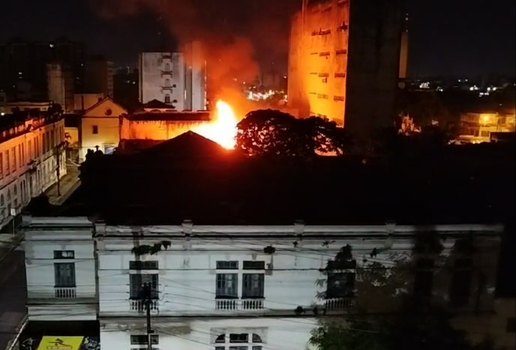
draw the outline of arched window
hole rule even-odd
[[[165,72],[170,72],[171,68],[170,63],[165,63]]]
[[[165,87],[170,87],[171,86],[171,82],[170,79],[166,78],[168,79],[165,79]]]
[[[227,333],[218,335],[215,340],[215,350],[262,350],[263,341],[260,335],[253,333]]]
[[[164,101],[166,104],[170,104],[171,102],[171,98],[170,94],[166,94],[165,97]]]

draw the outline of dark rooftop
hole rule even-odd
[[[450,147],[442,154],[406,160],[400,159],[389,160],[375,159],[363,163],[361,159],[324,157],[301,161],[291,160],[249,159],[223,149],[219,145],[191,132],[140,152],[107,156],[98,155],[91,158],[81,167],[81,186],[62,208],[40,210],[40,215],[95,215],[112,224],[178,224],[188,218],[197,224],[291,224],[299,219],[308,224],[383,224],[390,219],[402,224],[488,223],[502,222],[513,213],[514,205],[514,166],[513,155],[505,144]],[[38,208],[32,207],[33,214],[38,215]]]
[[[146,112],[144,113],[140,112],[133,114],[129,115],[125,115],[124,118],[133,121],[175,121],[179,122],[190,121],[197,121],[201,122],[210,120],[210,112]]]

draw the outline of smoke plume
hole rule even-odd
[[[281,60],[285,61],[288,45],[290,15],[299,5],[300,0],[89,0],[98,15],[107,20],[117,17],[139,15],[145,13],[153,13],[170,35],[178,40],[181,46],[195,40],[201,41],[208,63],[209,88],[212,96],[220,94],[222,90],[227,90],[243,81],[252,82],[260,73],[260,66],[266,67]]]

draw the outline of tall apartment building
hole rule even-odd
[[[202,52],[200,43],[195,42],[186,47],[184,52],[145,52],[140,54],[139,61],[139,98],[141,103],[147,103],[153,100],[157,100],[170,105],[179,111],[190,111],[206,110],[206,64]]]
[[[6,115],[1,117],[0,126],[0,227],[5,225],[11,219],[13,214],[19,214],[22,208],[26,206],[32,198],[38,196],[57,181],[57,175],[62,176],[66,174],[66,165],[64,148],[59,146],[64,142],[64,119],[61,115],[39,112],[37,116],[32,116],[27,112],[21,112],[16,115]]]
[[[326,117],[336,122],[360,138],[369,138],[372,129],[389,126],[394,115],[396,90],[399,76],[402,15],[400,0],[377,0],[365,2],[356,0],[303,0],[303,9],[293,17],[290,41],[288,87],[289,104],[299,110],[300,116],[316,115]]]
[[[74,80],[72,71],[62,64],[58,63],[51,63],[47,65],[48,98],[52,102],[60,105],[65,113],[73,113],[74,109]]]
[[[103,94],[106,97],[113,97],[114,93],[114,67],[113,62],[107,60],[101,57],[95,57],[88,60],[85,66],[84,87],[83,92]]]

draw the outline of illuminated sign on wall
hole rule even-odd
[[[41,341],[37,350],[79,350],[83,342],[84,337],[69,337],[71,336],[58,337],[44,336]]]

